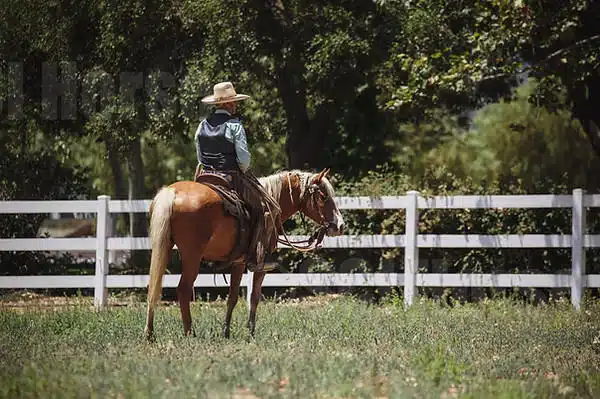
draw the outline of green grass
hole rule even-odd
[[[245,304],[241,300],[235,314],[230,341],[220,338],[220,329],[225,309],[224,303],[194,302],[192,310],[197,337],[183,337],[178,306],[159,308],[155,325],[157,340],[152,345],[141,339],[146,316],[142,303],[116,307],[97,313],[82,305],[56,311],[29,310],[24,312],[0,310],[0,396],[6,398],[31,397],[57,398],[82,397],[159,397],[169,398],[192,397],[386,397],[445,398],[455,397],[600,397],[600,302],[588,302],[584,311],[576,313],[565,300],[545,305],[525,305],[505,299],[448,307],[425,299],[406,312],[398,299],[374,306],[350,297],[294,302],[262,302],[259,308],[256,340],[248,343]]]

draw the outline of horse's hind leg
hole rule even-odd
[[[193,335],[191,314],[190,309],[190,301],[192,300],[194,283],[199,273],[200,263],[202,259],[202,251],[197,249],[196,253],[185,253],[181,254],[182,262],[182,274],[177,289],[177,296],[179,302],[184,331],[184,335]]]
[[[232,268],[228,298],[227,303],[227,310],[226,315],[225,322],[223,326],[223,338],[230,338],[230,327],[232,315],[234,309],[238,301],[240,284],[244,269],[244,263],[233,263]]]

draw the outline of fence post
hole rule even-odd
[[[96,259],[95,278],[94,303],[97,309],[106,306],[108,290],[107,292],[106,281],[109,267],[108,260],[108,255],[107,244],[109,221],[110,217],[108,208],[110,197],[101,194],[98,198],[96,233]]]
[[[415,297],[416,275],[419,263],[419,255],[417,237],[418,239],[418,224],[419,220],[418,199],[419,193],[416,191],[407,191],[406,214],[406,225],[405,236],[406,240],[404,266],[404,298],[405,308],[411,306]]]
[[[246,276],[247,280],[247,290],[246,297],[248,308],[249,310],[250,308],[252,291],[253,289],[253,280],[254,272],[247,270]]]
[[[573,194],[572,219],[572,267],[571,290],[571,301],[575,309],[579,310],[581,306],[581,301],[584,289],[585,267],[585,256],[584,237],[586,230],[586,209],[584,206],[584,191],[581,189],[574,189]]]

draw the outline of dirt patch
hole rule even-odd
[[[23,312],[28,311],[53,311],[66,310],[78,307],[82,307],[90,310],[94,309],[94,298],[91,296],[53,296],[27,291],[17,291],[0,297],[0,311],[10,310]],[[344,296],[341,294],[328,294],[309,297],[280,300],[280,303],[290,306],[305,307],[318,307],[333,301],[338,300]],[[108,307],[128,307],[145,306],[146,297],[135,294],[128,296],[109,296],[108,301]],[[178,306],[178,301],[161,301],[158,306],[165,307]],[[210,304],[215,305],[221,305],[225,303],[225,299],[215,301],[211,301]],[[198,297],[195,302],[202,302]]]
[[[293,306],[306,306],[310,307],[323,305],[328,303],[332,301],[339,300],[345,296],[342,294],[326,294],[324,295],[310,296],[301,298],[285,299],[281,300],[280,303]]]
[[[94,309],[93,297],[89,296],[50,296],[28,291],[19,291],[0,297],[0,311],[8,310],[24,312],[27,311],[44,311],[65,310],[80,307],[90,309]],[[132,298],[118,298],[110,297],[108,300],[108,306],[113,307],[118,307],[131,305],[142,302],[132,300]]]
[[[260,397],[256,396],[252,391],[247,388],[245,388],[241,387],[236,390],[232,397],[235,399],[260,399]]]
[[[0,311],[15,311],[19,312],[34,311],[50,311],[71,309],[77,307],[93,308],[93,299],[78,297],[73,298],[63,297],[54,297],[46,296],[30,293],[23,293],[19,297],[11,296],[11,298],[4,298],[0,299]]]

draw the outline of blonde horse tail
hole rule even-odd
[[[170,218],[171,220],[173,202],[176,194],[174,188],[163,187],[153,199],[150,209],[150,237],[152,253],[151,255],[150,276],[147,301],[148,305],[147,333],[152,334],[154,310],[162,295],[162,279],[168,263],[173,245],[171,235]]]

